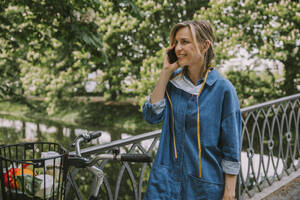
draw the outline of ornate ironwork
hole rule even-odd
[[[242,113],[242,155],[241,170],[237,184],[238,188],[237,195],[238,199],[243,199],[253,197],[255,193],[260,192],[270,186],[275,182],[281,180],[283,176],[287,176],[294,171],[298,170],[300,166],[300,148],[299,144],[300,116],[300,94],[296,94],[291,96],[241,109]]]
[[[237,182],[237,191],[236,195],[238,199],[243,199],[251,197],[256,193],[261,191],[283,177],[300,168],[300,139],[299,135],[300,117],[300,94],[296,94],[288,97],[286,97],[241,109],[242,113],[242,139],[241,170]],[[143,199],[142,195],[145,189],[151,165],[145,163],[139,166],[140,171],[136,172],[131,164],[125,162],[121,164],[116,180],[108,181],[110,175],[108,174],[104,180],[102,192],[106,194],[106,199],[118,199],[120,193],[120,189],[123,179],[129,179],[131,185],[129,187],[132,191],[134,199]],[[84,155],[96,154],[105,151],[109,151],[117,147],[126,152],[135,153],[141,152],[154,155],[157,149],[161,131],[155,131],[116,141],[107,144],[85,148],[82,153]],[[105,171],[105,166],[112,167],[106,159],[98,165]],[[73,179],[76,175],[78,170],[73,170]],[[126,188],[129,184],[125,180]],[[126,172],[128,176],[124,176]]]

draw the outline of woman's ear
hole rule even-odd
[[[205,40],[202,44],[201,53],[203,54],[207,51],[210,46],[211,45],[209,40]]]

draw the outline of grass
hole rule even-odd
[[[29,111],[29,108],[23,104],[16,102],[12,104],[11,102],[3,101],[5,102],[0,102],[0,111],[1,111],[9,113],[19,114],[23,114]]]

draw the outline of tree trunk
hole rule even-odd
[[[296,81],[297,77],[297,73],[299,73],[300,64],[295,62],[293,57],[288,57],[288,59],[284,62],[283,63],[285,67],[285,78],[282,89],[284,93],[286,96],[294,94],[299,92],[297,89]]]

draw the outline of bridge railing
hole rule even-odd
[[[300,139],[299,135],[300,123],[300,94],[290,96],[241,109],[243,118],[242,121],[242,142],[241,165],[241,171],[239,175],[239,179],[237,184],[238,190],[237,196],[241,199],[252,197],[257,193],[268,187],[272,186],[276,181],[280,181],[284,177],[299,169],[300,165],[299,158],[300,160]]]
[[[300,118],[300,94],[290,96],[241,109],[242,113],[242,138],[241,169],[237,180],[236,195],[237,199],[246,199],[251,197],[269,187],[279,180],[300,168],[300,138],[299,134]],[[146,187],[150,169],[152,164],[145,164],[132,166],[130,163],[125,162],[119,166],[117,171],[113,172],[114,176],[109,172],[105,178],[102,192],[106,199],[117,199],[124,196],[121,185],[125,183],[127,190],[130,188],[131,199],[142,199]],[[104,145],[88,147],[83,150],[82,154],[94,154],[105,151],[110,151],[116,147],[126,152],[136,153],[141,152],[155,155],[158,146],[161,130],[151,132],[142,134],[125,139],[119,140]],[[106,160],[98,164],[105,170],[112,170],[111,165]],[[75,179],[77,171],[74,169],[73,175]]]

